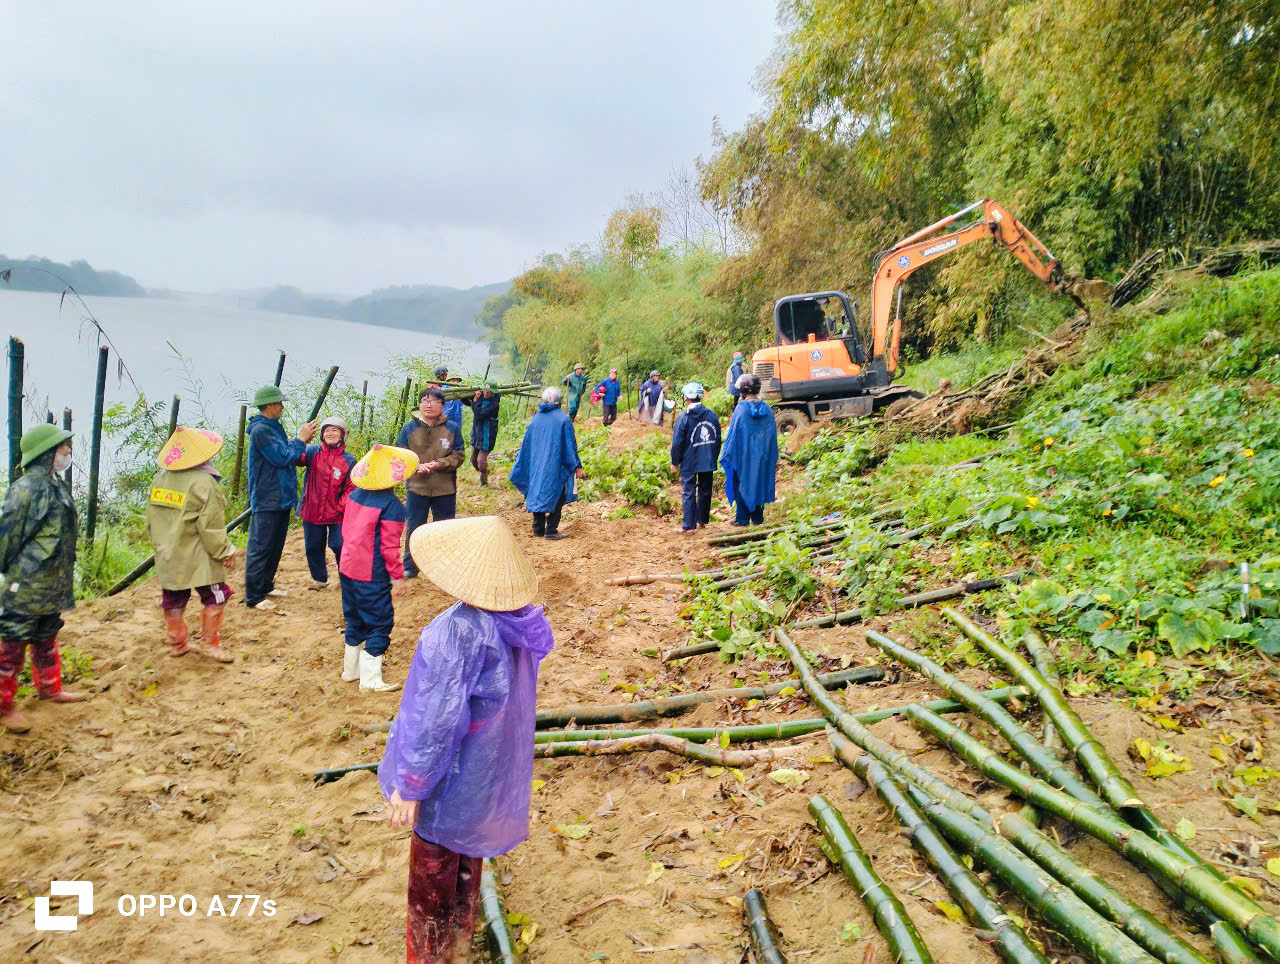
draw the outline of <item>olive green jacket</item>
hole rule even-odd
[[[26,472],[7,490],[0,517],[0,612],[30,615],[47,615],[74,608],[74,581],[77,535],[77,517],[73,499],[66,483],[42,465]]]
[[[155,552],[157,578],[162,588],[173,590],[191,589],[223,583],[226,577],[224,561],[233,555],[234,548],[226,533],[226,499],[217,477],[198,468],[179,471],[161,470],[155,477],[149,492],[147,511],[148,530]]]

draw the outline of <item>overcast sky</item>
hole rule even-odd
[[[315,291],[353,293],[391,284],[432,283],[463,287],[510,278],[539,255],[595,238],[608,214],[631,193],[660,188],[671,166],[709,153],[712,117],[733,130],[760,105],[753,77],[775,42],[775,0],[620,0],[475,2],[280,0],[157,1],[41,0],[7,4],[0,22],[0,182],[4,189],[0,253],[79,259],[134,275],[144,286],[206,291],[287,283]]]

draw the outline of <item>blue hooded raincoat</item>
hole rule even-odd
[[[571,485],[576,468],[581,467],[573,424],[559,406],[545,402],[540,404],[526,431],[516,460],[509,475],[509,481],[525,496],[527,512],[553,512],[560,503],[562,495],[565,503],[577,501],[576,491]]]
[[[739,404],[734,411],[719,461],[726,474],[726,498],[731,502],[744,504],[750,510],[775,501],[775,484],[776,468],[779,457],[776,421],[772,408],[764,401],[750,400]]]
[[[529,605],[512,612],[491,612],[459,602],[431,621],[421,634],[404,687],[404,692],[378,771],[378,785],[388,800],[397,790],[403,800],[420,800],[415,831],[426,840],[468,857],[493,857],[507,852],[527,838],[533,762],[530,748],[535,729],[536,684],[539,662],[553,648],[553,633],[541,606]]]

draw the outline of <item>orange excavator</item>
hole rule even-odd
[[[774,305],[775,343],[754,353],[751,370],[761,379],[761,397],[775,404],[779,431],[785,433],[820,416],[843,417],[871,415],[898,399],[922,396],[909,386],[892,384],[902,373],[899,363],[902,282],[915,270],[966,245],[986,239],[1010,252],[1051,289],[1081,303],[1074,290],[1081,282],[1064,277],[1058,261],[1030,231],[997,202],[985,198],[905,238],[875,257],[870,342],[865,346],[858,333],[858,305],[838,290],[786,296]],[[947,233],[938,233],[976,213],[976,217]]]

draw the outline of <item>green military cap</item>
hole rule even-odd
[[[21,438],[21,466],[24,468],[37,458],[49,451],[56,448],[65,441],[73,437],[73,433],[48,423],[42,423],[27,431]]]

